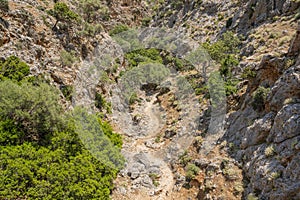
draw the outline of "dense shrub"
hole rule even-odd
[[[110,32],[109,30],[109,35],[112,36],[116,35],[125,31],[128,31],[129,29],[130,28],[126,25],[120,24],[121,25],[116,25]]]
[[[98,0],[80,0],[78,8],[83,17],[86,22],[91,23],[95,22],[98,18],[100,18],[104,20],[108,20],[109,18],[108,8],[104,5]]]
[[[146,17],[142,19],[142,26],[147,27],[148,27],[151,21],[151,17]]]
[[[99,93],[96,93],[95,98],[95,106],[102,111],[106,110],[109,114],[110,113],[112,112],[111,103],[106,101],[104,97]]]
[[[236,36],[235,36],[233,32],[228,31],[222,35],[221,39],[216,42],[211,44],[207,42],[203,44],[203,46],[207,51],[211,57],[213,59],[219,63],[220,63],[220,70],[219,68],[220,73],[226,82],[226,94],[229,95],[238,91],[235,84],[238,83],[233,79],[232,75],[232,71],[234,67],[236,67],[239,63],[238,56],[239,50],[239,46],[241,43],[240,39]]]
[[[207,42],[203,44],[203,46],[208,52],[211,57],[211,58],[220,63],[221,63],[222,67],[227,66],[232,67],[237,65],[238,64],[237,55],[239,52],[239,48],[238,48],[241,42],[238,37],[234,35],[234,33],[229,31],[229,32],[224,33],[221,38],[221,39],[216,42],[211,44]]]
[[[60,87],[61,91],[66,99],[66,100],[71,101],[72,99],[73,94],[74,90],[74,87],[71,85],[64,85]]]
[[[79,32],[81,35],[88,36],[94,36],[99,33],[103,30],[103,28],[101,24],[96,24],[84,23],[83,28],[83,30]]]
[[[60,53],[60,61],[62,65],[67,66],[72,66],[77,60],[78,62],[78,58],[76,56],[74,51],[69,52],[64,50],[63,49]]]
[[[107,124],[103,122],[99,123],[99,119],[97,116],[89,114],[85,109],[81,108],[76,108],[73,113],[73,118],[75,122],[76,131],[78,135],[82,142],[92,155],[100,161],[104,163],[108,168],[115,169],[121,169],[124,163],[124,159],[120,153],[120,148],[121,144],[119,140],[115,135],[110,129]],[[113,142],[109,139],[112,138]]]
[[[186,168],[186,175],[187,179],[191,179],[195,178],[196,174],[197,176],[198,174],[200,170],[201,169],[194,164],[189,163]]]
[[[9,8],[8,0],[0,0],[0,10],[2,10],[6,12],[10,9]]]
[[[265,102],[268,94],[270,90],[270,88],[266,88],[261,86],[254,92],[252,105],[255,110],[260,111],[264,110],[265,106]]]
[[[163,63],[163,60],[160,54],[159,50],[152,48],[150,49],[141,49],[133,51],[130,52],[125,55],[126,60],[127,60],[130,67],[135,67],[139,65],[141,63]]]
[[[6,59],[1,61],[0,62],[0,80],[6,78],[7,78],[18,81],[22,80],[24,77],[28,76],[30,72],[30,68],[25,62],[21,61],[18,57],[14,56],[11,56]]]
[[[53,142],[49,147],[37,146],[27,142],[17,146],[0,146],[0,198],[3,199],[109,199],[110,190],[113,188],[112,179],[116,177],[117,171],[106,167],[105,164],[97,160],[86,150],[81,147],[79,152],[74,152],[74,156],[68,156],[69,152],[68,146],[72,143],[65,143],[67,146],[61,146],[56,144],[57,140],[62,144],[62,140],[74,137],[67,133],[60,133],[52,140]]]
[[[111,126],[108,122],[104,121],[99,118],[98,119],[98,120],[101,126],[103,132],[110,140],[116,147],[121,148],[123,143],[121,135],[114,132]]]
[[[23,140],[38,140],[45,139],[48,134],[58,130],[60,121],[61,108],[58,103],[59,96],[57,90],[45,83],[42,83],[38,86],[34,86],[30,83],[24,82],[19,85],[9,80],[5,80],[0,82],[0,120],[4,121],[8,120],[12,120],[25,134]]]
[[[30,68],[16,57],[12,56],[5,60],[1,61],[0,102],[0,199],[108,199],[113,187],[112,181],[116,176],[118,170],[123,166],[124,160],[120,152],[122,141],[121,136],[114,132],[108,123],[82,109],[78,113],[78,108],[71,114],[64,113],[59,103],[59,93],[57,89],[51,86],[43,78],[28,76]],[[61,89],[67,99],[71,94],[72,86],[67,86]]]
[[[10,119],[10,113],[1,112],[0,131],[0,199],[109,199],[110,192],[113,188],[112,180],[114,179],[124,160],[120,152],[120,148],[122,144],[121,136],[113,132],[111,127],[107,122],[101,121],[98,117],[88,114],[85,110],[77,115],[66,115],[63,127],[56,131],[49,130],[48,137],[44,138],[48,142],[36,143],[36,138],[27,140],[28,132],[27,126],[31,126],[40,130],[39,126],[36,127],[32,126],[38,124],[36,117],[28,118],[27,123],[16,123],[16,118]],[[35,112],[51,116],[52,111],[42,113],[37,110],[31,113],[36,116]],[[29,99],[33,104],[30,110],[35,110],[35,103],[36,99]],[[7,107],[15,107],[11,101],[5,101]],[[16,113],[15,115],[26,116],[26,112],[22,110],[20,114]],[[91,147],[87,140],[92,140],[94,146]],[[27,103],[16,102],[21,107]],[[0,84],[9,84],[10,81],[4,81]],[[78,134],[86,136],[86,138],[78,137]],[[61,112],[54,114],[62,116]],[[51,109],[46,106],[44,110]],[[25,101],[21,95],[21,101]],[[110,161],[117,166],[111,165]],[[1,105],[4,104],[1,98]],[[53,124],[54,127],[58,125]]]

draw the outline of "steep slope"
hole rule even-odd
[[[123,153],[127,160],[127,165],[119,174],[111,198],[116,199],[284,199],[300,199],[300,112],[300,47],[299,0],[224,0],[213,0],[117,1],[94,1],[85,8],[80,0],[64,1],[79,16],[79,20],[61,20],[54,26],[58,18],[53,15],[54,1],[38,0],[10,0],[8,9],[0,4],[0,43],[1,61],[14,54],[30,65],[30,74],[41,76],[60,89],[61,103],[68,109],[72,110],[75,105],[88,106],[111,122],[115,130],[122,133],[124,141]],[[167,86],[143,85],[133,97],[133,103],[126,111],[114,96],[123,74],[131,70],[131,61],[149,61],[146,57],[135,52],[137,57],[131,60],[111,36],[131,27],[166,27],[181,35],[188,36],[212,53],[220,51],[220,46],[212,44],[222,44],[224,33],[230,33],[241,41],[238,45],[238,53],[225,54],[229,60],[223,57],[217,65],[224,74],[227,93],[227,111],[224,136],[217,141],[208,155],[203,152],[211,117],[211,104],[205,78],[202,73],[188,69],[189,64],[183,62],[180,57],[172,56],[163,51],[157,52],[163,64],[170,68],[183,67],[186,71],[175,70],[177,75],[181,75],[190,83],[197,94],[194,100],[200,103],[195,108],[185,109],[191,102],[181,102],[177,100],[167,80]],[[221,68],[228,64],[229,68]],[[195,118],[187,118],[192,114]],[[190,137],[180,137],[185,134]],[[226,70],[230,71],[227,77]]]
[[[299,139],[299,65],[299,27],[297,23],[299,8],[299,1],[204,1],[166,2],[154,18],[153,26],[159,26],[163,24],[169,27],[180,29],[201,42],[209,40],[215,41],[220,35],[228,30],[232,30],[241,35],[244,41],[240,52],[241,60],[239,66],[233,69],[235,76],[240,77],[244,73],[249,75],[241,85],[241,89],[235,97],[237,101],[228,115],[226,132],[223,140],[229,144],[228,152],[239,162],[244,174],[244,198],[257,197],[261,199],[299,199],[299,167],[296,163],[299,159],[299,151],[298,147]],[[214,198],[206,196],[206,199]],[[253,77],[250,71],[254,72]]]

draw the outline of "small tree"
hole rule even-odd
[[[54,9],[49,11],[50,14],[56,18],[56,21],[52,29],[55,30],[56,26],[57,26],[58,22],[67,22],[78,21],[80,16],[71,10],[69,8],[65,3],[61,2],[56,2],[58,3],[55,3]]]

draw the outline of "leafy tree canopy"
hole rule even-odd
[[[58,91],[55,87],[33,78],[28,77],[29,67],[14,56],[1,62],[0,99],[0,199],[108,199],[113,186],[112,181],[116,176],[117,172],[124,163],[124,159],[120,152],[122,141],[120,136],[112,130],[111,126],[95,115],[89,114],[83,109],[75,109],[74,113],[63,113],[59,101]],[[89,147],[84,141],[92,140]],[[111,163],[116,163],[119,167],[112,167]],[[79,137],[82,133],[85,137]]]
[[[66,22],[79,21],[80,18],[78,14],[69,9],[69,8],[66,3],[60,2],[56,2],[54,6],[54,9],[49,11],[50,14],[55,17],[57,21],[56,22],[53,28],[54,29],[59,21]]]

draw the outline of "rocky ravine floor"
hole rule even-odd
[[[139,101],[127,109],[121,103],[119,97],[113,97],[112,101],[114,109],[113,120],[115,130],[122,134],[124,138],[123,153],[127,161],[125,168],[119,174],[115,182],[115,189],[112,195],[112,199],[147,199],[151,200],[192,199],[202,199],[206,197],[210,200],[210,195],[215,196],[222,196],[231,199],[240,199],[241,192],[234,192],[234,187],[241,185],[242,176],[241,171],[230,157],[226,153],[223,144],[223,149],[219,147],[214,148],[211,154],[205,155],[200,155],[192,145],[200,131],[197,129],[199,118],[199,109],[201,105],[197,104],[190,95],[182,99],[174,98],[176,92],[172,91],[166,92],[162,92],[157,89],[151,92],[147,91],[138,91]],[[199,174],[192,181],[186,181],[186,166],[180,165],[179,156],[188,151],[191,158],[190,163],[194,164],[200,168]],[[169,79],[171,83],[176,82]]]
[[[135,119],[135,125],[141,130],[138,130],[136,135],[128,135],[128,129],[125,129],[127,133],[123,133],[126,141],[123,147],[123,153],[127,160],[127,165],[124,170],[121,171],[116,182],[117,186],[112,198],[115,199],[170,199],[174,183],[174,177],[169,165],[163,161],[163,156],[161,150],[165,144],[155,142],[161,133],[164,125],[162,118],[163,114],[160,110],[158,104],[156,103],[158,94],[154,94],[149,98],[144,96],[139,104],[135,108],[132,114]]]

